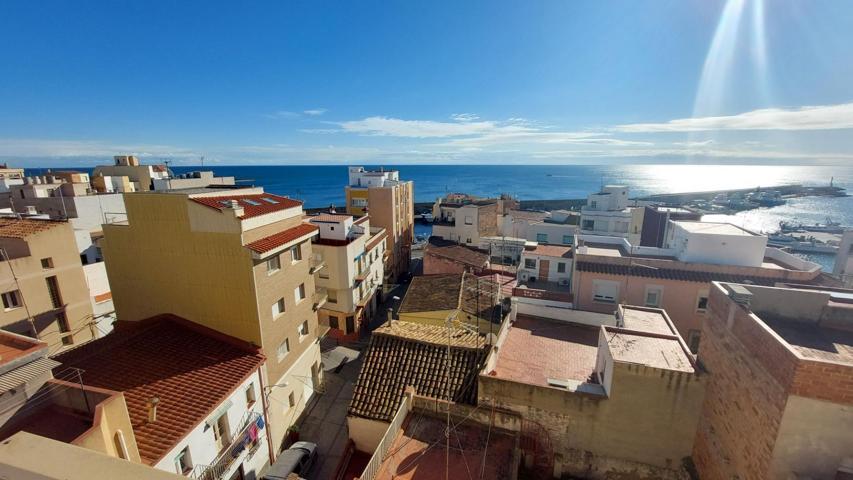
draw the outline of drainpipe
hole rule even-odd
[[[271,427],[268,406],[267,391],[265,386],[263,373],[261,367],[257,369],[258,373],[261,395],[262,405],[266,426],[266,434],[268,445],[270,464],[271,466],[275,460],[275,455],[272,442]]]

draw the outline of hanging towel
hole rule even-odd
[[[261,416],[259,416],[255,424],[256,424],[258,429],[262,429],[265,427],[265,423],[263,417]]]
[[[258,439],[258,428],[256,424],[251,424],[248,430],[248,435],[249,439],[253,442]]]

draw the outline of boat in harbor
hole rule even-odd
[[[787,222],[780,222],[780,231],[784,233],[801,232],[812,232],[835,233],[843,233],[846,228],[837,222],[833,222],[828,216],[824,224],[817,223],[813,225],[799,224],[795,224]]]
[[[793,252],[834,254],[838,252],[839,246],[834,242],[826,242],[819,240],[814,237],[798,236],[782,233],[768,234],[768,246],[779,248],[785,248]]]
[[[783,205],[787,202],[778,191],[762,191],[749,195],[748,200],[749,201],[764,207],[770,207]]]

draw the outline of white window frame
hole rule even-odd
[[[285,299],[282,297],[275,302],[272,306],[272,318],[277,319],[286,312],[286,306]]]
[[[22,300],[21,295],[19,290],[13,290],[2,293],[2,298],[4,309],[4,311],[10,311],[22,307]]]
[[[305,300],[306,296],[306,290],[305,285],[306,284],[302,283],[301,284],[297,286],[294,290],[294,294],[296,301],[296,303],[300,303],[301,301]]]
[[[300,324],[298,328],[299,340],[301,342],[305,340],[309,335],[310,331],[307,319]]]
[[[272,275],[276,273],[281,270],[281,263],[280,254],[276,254],[266,260],[267,275]]]
[[[646,285],[644,293],[643,305],[647,307],[654,308],[661,308],[663,295],[664,291],[664,287],[659,285]],[[656,294],[656,301],[653,305],[648,302],[650,294]]]
[[[464,218],[464,224],[467,225],[473,225],[473,217],[468,215],[467,214]]]
[[[302,260],[303,256],[302,258],[301,244],[297,244],[290,248],[291,258],[292,263],[296,263]]]
[[[537,259],[533,258],[525,258],[524,261],[524,268],[527,269],[536,269],[537,267]],[[528,262],[532,262],[532,265],[528,265]]]
[[[181,475],[186,475],[193,470],[192,458],[191,453],[188,445],[182,449],[174,459],[174,462],[177,473]]]
[[[536,233],[536,241],[539,243],[547,243],[548,241],[548,234],[546,233]]]
[[[248,408],[255,404],[256,400],[256,394],[254,382],[251,382],[247,387],[244,392],[246,400],[247,406]]]

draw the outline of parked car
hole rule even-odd
[[[317,450],[317,446],[314,442],[300,441],[295,443],[285,451],[281,452],[275,462],[263,476],[261,480],[285,480],[292,472],[303,476],[309,471],[316,461],[318,455]]]

